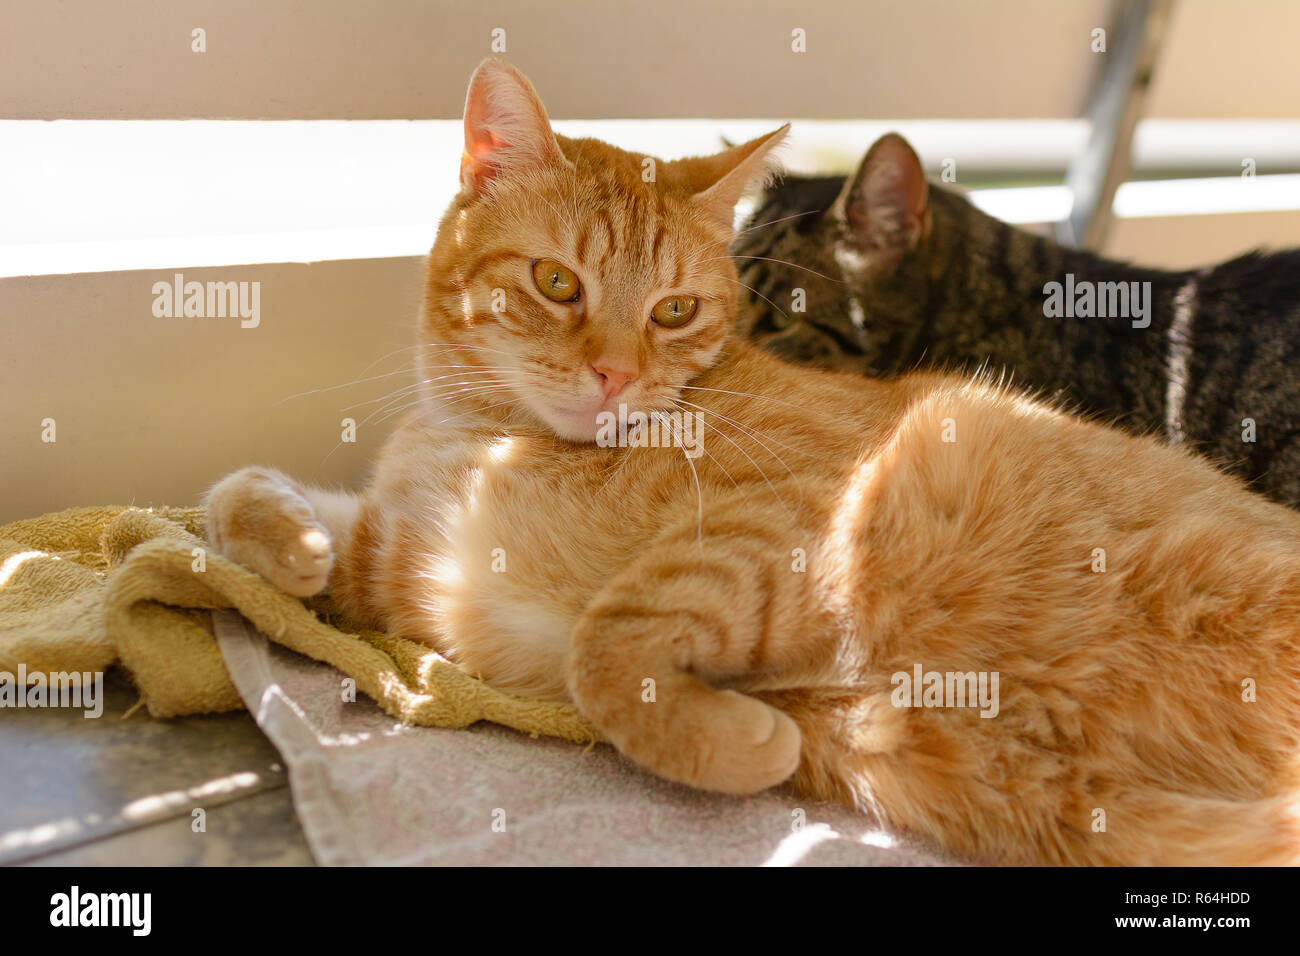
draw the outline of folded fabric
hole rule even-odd
[[[340,694],[349,692],[342,679],[352,677],[356,689],[375,700],[390,716],[407,723],[455,728],[484,719],[526,732],[583,742],[601,739],[584,717],[566,705],[506,695],[457,669],[429,647],[373,631],[351,632],[337,628],[327,600],[312,600],[311,606],[278,590],[262,577],[208,550],[202,536],[203,513],[201,508],[98,507],[73,509],[0,526],[0,672],[36,674],[97,672],[119,663],[128,672],[155,718],[244,708],[244,704],[231,681],[213,635],[212,609],[235,609],[274,642],[340,670]]]

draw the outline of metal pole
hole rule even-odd
[[[1105,53],[1094,54],[1105,58],[1095,82],[1088,111],[1092,129],[1085,150],[1070,163],[1065,179],[1073,194],[1073,206],[1068,220],[1056,224],[1056,235],[1061,242],[1093,250],[1100,249],[1109,230],[1114,193],[1130,172],[1132,137],[1136,125],[1143,112],[1159,50],[1166,35],[1174,0],[1118,0]]]

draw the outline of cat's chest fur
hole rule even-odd
[[[389,622],[432,644],[466,670],[508,691],[562,699],[569,636],[579,616],[611,573],[628,560],[630,539],[645,531],[645,514],[627,515],[624,509],[598,506],[617,492],[617,456],[603,462],[600,450],[557,446],[555,439],[495,436],[410,425],[396,435],[381,460],[377,481],[390,488],[384,522],[392,549],[402,554],[397,568],[405,583],[388,598]]]

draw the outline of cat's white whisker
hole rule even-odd
[[[685,448],[682,448],[683,456],[691,470],[695,483],[697,494],[697,539],[701,562],[705,559],[703,524],[704,512],[702,487],[697,469],[693,461],[687,453]]]
[[[416,365],[405,365],[390,371],[369,376],[364,373],[377,364],[397,354],[430,347],[429,343],[395,349],[371,362],[362,372],[361,376],[347,382],[307,390],[287,396],[276,402],[274,407],[295,399],[354,386],[393,377],[397,375],[410,374],[417,371]],[[460,344],[453,346],[432,345],[441,348],[463,348],[476,350],[500,352],[507,355],[512,354],[506,351],[468,344]],[[464,364],[464,368],[485,369],[494,368],[504,371],[508,366],[481,366]],[[423,366],[423,370],[428,370],[462,367],[454,365],[442,365],[438,366]]]
[[[636,448],[632,447],[620,449],[623,453],[616,464],[610,468],[610,474],[597,492],[597,495],[603,494],[614,479],[622,474],[623,470],[627,468],[627,464]]]
[[[441,402],[448,401],[462,401],[478,393],[511,388],[511,382],[483,382],[457,388],[453,385],[443,386],[449,390],[422,393],[413,397],[408,395],[391,401],[385,406],[373,411],[361,424],[366,424],[376,416],[380,416],[374,424],[380,424],[405,411],[429,401]]]
[[[734,282],[746,289],[756,296],[762,299],[783,315],[788,322],[792,321],[791,317],[773,301],[749,285],[738,279],[732,279],[729,277],[723,277],[730,281]]]
[[[448,424],[448,423],[458,421],[473,414],[508,405],[517,404],[517,400],[512,399],[505,402],[498,403],[469,411],[460,415],[449,418],[439,420],[431,424],[437,425]]]
[[[414,367],[404,367],[388,372],[372,376],[359,378],[344,383],[307,390],[286,397],[275,403],[272,407],[278,406],[292,400],[310,395],[337,390],[403,374],[409,374],[414,371]]]
[[[308,390],[288,396],[275,404],[278,405],[290,400],[321,392],[331,391],[401,374],[409,374],[416,371],[416,365],[404,365],[389,372],[367,377],[366,373],[376,365],[396,355],[406,352],[414,352],[427,347],[423,342],[418,344],[399,347],[373,360],[361,371],[361,375],[357,378],[345,383]]]
[[[739,397],[754,398],[779,404],[802,411],[806,410],[790,403],[777,399],[753,393],[699,386],[683,385],[679,388],[694,390],[706,391],[733,395]]]
[[[793,512],[786,501],[777,490],[761,465],[738,444],[734,441],[714,421],[713,426],[714,432],[728,442],[750,461],[768,486],[773,495],[786,511],[793,516]],[[768,449],[769,453],[774,455],[791,476],[798,484],[799,480],[782,460]]]
[[[700,450],[707,457],[722,471],[724,475],[738,491],[748,499],[748,493],[742,488],[729,471],[722,463],[705,449],[701,445]],[[674,404],[680,407],[683,403],[678,399],[673,399]]]
[[[789,261],[770,257],[731,254],[702,260],[702,262],[717,261],[723,259],[744,259],[774,262],[815,275],[827,281],[839,284],[847,284],[842,280],[833,278],[810,268]]]
[[[470,350],[494,352],[507,355],[514,355],[508,350],[501,349],[470,343],[440,343],[432,342],[430,343],[422,343],[416,348],[424,348],[445,350],[448,349],[465,349]]]
[[[763,446],[766,451],[784,465],[784,461],[766,445],[762,439],[766,439],[791,452],[810,458],[816,458],[814,454],[807,450],[794,447],[761,430],[735,419],[722,414],[714,409],[692,403],[682,399],[677,400],[713,418],[718,419],[744,431],[746,435]]]
[[[742,235],[789,221],[811,215],[820,214],[821,210],[809,210],[762,223],[753,225],[737,231],[737,236]]]
[[[506,369],[496,369],[467,367],[462,371],[454,372],[428,379],[424,379],[408,384],[379,397],[355,403],[342,407],[340,411],[346,411],[356,408],[377,403],[390,401],[397,397],[420,389],[430,384],[450,378],[458,378],[468,375],[488,375],[495,374]]]

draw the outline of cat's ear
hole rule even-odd
[[[875,142],[862,161],[855,175],[848,180],[832,208],[835,216],[845,223],[847,237],[853,251],[864,257],[866,267],[873,271],[892,272],[921,240],[928,226],[929,212],[928,186],[920,160],[908,142],[897,133],[888,133]]]
[[[544,164],[567,164],[540,98],[527,78],[511,64],[499,58],[489,58],[480,63],[471,78],[464,111],[465,143],[460,172],[462,186],[477,194],[496,177]]]
[[[712,156],[677,161],[696,189],[693,199],[716,221],[730,229],[733,225],[736,205],[747,188],[766,180],[771,172],[771,152],[788,134],[790,127],[788,123],[776,130]]]

